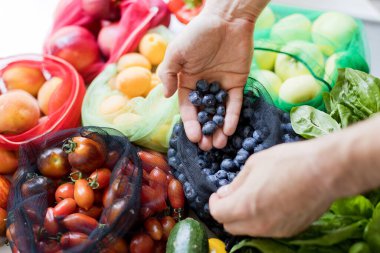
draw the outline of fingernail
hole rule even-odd
[[[224,186],[223,186],[217,190],[217,194],[221,197],[224,197],[228,195],[229,193],[230,188],[228,187],[230,186],[226,185]]]

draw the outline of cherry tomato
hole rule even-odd
[[[98,221],[93,218],[83,214],[79,213],[75,213],[67,216],[67,217],[63,219],[62,223],[66,228],[67,229],[72,232],[78,232],[82,233],[89,234],[98,227]]]
[[[62,249],[60,243],[55,240],[48,240],[46,241],[40,241],[38,244],[39,252],[44,253],[56,253]]]
[[[121,216],[122,212],[126,209],[128,203],[126,199],[117,199],[107,211],[107,223],[110,224],[114,223],[117,219],[117,218]]]
[[[102,205],[103,201],[102,203],[103,199],[104,192],[103,190],[99,190],[97,189],[93,191],[94,193],[94,204],[101,205]]]
[[[93,172],[90,176],[91,181],[90,182],[95,184],[97,187],[94,188],[99,189],[103,189],[107,187],[109,185],[112,172],[108,169],[104,168],[100,169],[98,169]]]
[[[53,210],[54,212],[54,216],[57,217],[66,217],[66,216],[71,214],[74,213],[77,207],[76,202],[74,199],[70,198],[67,198],[63,200],[56,205]]]
[[[128,191],[130,191],[130,187],[128,181],[128,177],[124,175],[121,174],[116,177],[112,183],[112,189],[114,193],[116,198],[121,197],[122,197],[128,194]]]
[[[94,206],[91,207],[91,208],[87,210],[87,211],[81,208],[79,208],[79,213],[84,214],[95,219],[99,219],[100,215],[101,216],[103,209],[102,207]]]
[[[165,192],[161,189],[160,188],[154,189],[153,188],[149,186],[143,185],[141,189],[141,202],[144,207],[148,207],[152,209],[153,211],[158,212],[165,210],[167,207],[165,197]]]
[[[161,240],[161,239],[163,235],[163,229],[161,224],[158,220],[157,218],[151,217],[152,218],[148,218],[144,223],[144,227],[146,231],[150,236],[153,240],[157,241]]]
[[[16,152],[12,151],[9,151],[1,147],[0,148],[0,162],[1,160],[0,169],[0,174],[11,174],[15,172],[18,166],[18,160]]]
[[[184,208],[185,200],[185,198],[183,188],[181,182],[176,179],[172,179],[169,184],[168,187],[168,195],[171,206],[176,209]]]
[[[166,177],[167,181],[166,179],[167,183],[167,186],[169,184],[172,179],[174,179],[174,176],[170,174],[167,174],[167,179]]]
[[[122,238],[118,238],[114,240],[111,240],[109,243],[109,244],[106,249],[101,250],[101,252],[99,253],[128,253],[128,246],[126,242]]]
[[[6,238],[7,238],[9,242],[14,242],[13,239],[13,238],[15,235],[15,224],[13,223],[10,225],[9,225],[6,231]]]
[[[93,205],[94,201],[94,193],[93,189],[89,186],[88,182],[84,179],[80,179],[75,182],[74,189],[74,198],[78,206],[86,210],[87,210]]]
[[[0,175],[0,208],[6,209],[7,207],[8,196],[9,194],[11,184],[9,180],[4,176]]]
[[[74,198],[74,184],[70,182],[62,184],[58,187],[55,193],[55,199],[58,203],[64,199],[69,198]]]
[[[165,253],[166,251],[166,240],[162,240],[160,241],[155,241],[155,246],[154,253]]]
[[[40,214],[38,209],[37,211],[33,202],[25,202],[24,207],[24,209],[29,219],[34,223],[36,223],[36,224],[41,222],[41,214]]]
[[[160,221],[161,224],[163,229],[164,238],[167,240],[169,237],[171,231],[175,225],[176,223],[174,219],[170,216],[164,216]]]
[[[43,193],[47,193],[48,205],[51,206],[54,202],[55,197],[54,196],[55,185],[52,180],[42,176],[37,176],[30,179],[23,183],[21,187],[21,192],[24,199]]]
[[[60,148],[50,148],[52,149],[47,149],[42,152],[39,157],[37,161],[37,165],[39,170],[41,174],[47,177],[58,179],[63,177],[69,174],[71,168],[69,163],[68,161],[67,154]]]
[[[107,158],[105,164],[105,165],[107,168],[111,168],[111,169],[115,167],[116,164],[120,157],[119,152],[118,152],[114,150],[109,152],[108,151]]]
[[[141,207],[139,213],[139,214],[143,221],[144,220],[148,218],[154,214],[154,212],[151,208],[147,207]]]
[[[149,182],[150,186],[154,187],[155,188],[157,186],[161,186],[166,188],[167,184],[167,175],[165,172],[158,168],[155,168],[150,172],[149,177],[150,181]]]
[[[104,208],[107,208],[111,206],[115,198],[115,196],[113,192],[112,188],[108,188],[110,189],[107,189],[104,193],[102,201],[103,203]]]
[[[68,140],[66,144],[64,144],[63,148],[68,155],[68,159],[70,164],[73,168],[77,169],[84,173],[92,173],[96,169],[100,168],[104,164],[106,157],[106,152],[104,144],[89,138],[83,137],[75,137],[70,140]]]
[[[47,233],[51,235],[56,235],[59,231],[59,224],[54,215],[54,209],[50,207],[47,210],[45,217],[44,223],[44,227]]]
[[[83,233],[77,232],[68,232],[64,234],[63,234],[60,240],[60,243],[63,249],[66,249],[80,245],[87,242],[88,240],[88,235]]]
[[[2,208],[0,208],[0,237],[1,237],[5,236],[6,228],[6,222],[7,214],[6,210],[5,210]]]
[[[143,233],[139,233],[135,235],[134,235],[130,243],[130,253],[152,253],[154,249],[154,242],[147,234]]]
[[[170,171],[170,167],[167,162],[165,156],[157,152],[144,150],[138,152],[138,154],[142,162],[142,165],[143,169],[150,173],[150,171],[157,167],[164,171],[164,172],[168,172]]]

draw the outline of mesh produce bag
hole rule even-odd
[[[320,109],[324,109],[322,94],[329,91],[335,84],[338,74],[337,69],[349,67],[369,73],[369,57],[362,23],[346,15],[334,12],[322,12],[282,6],[273,4],[268,6],[261,14],[256,24],[254,37],[255,47],[254,56],[250,76],[263,85],[269,92],[274,104],[282,110],[289,111],[292,107],[306,104]]]
[[[140,192],[142,181],[142,166],[137,154],[137,151],[125,137],[118,131],[106,128],[87,127],[76,129],[72,129],[46,135],[21,147],[20,152],[20,167],[14,179],[9,201],[7,225],[9,232],[9,239],[13,248],[17,248],[21,252],[51,252],[58,251],[64,246],[64,252],[97,252],[112,245],[119,238],[129,232],[138,218],[140,205]],[[40,160],[45,150],[53,148],[62,149],[64,144],[70,143],[73,137],[84,137],[96,143],[105,149],[103,156],[104,167],[109,168],[112,172],[109,185],[104,191],[110,193],[106,196],[111,196],[106,203],[98,220],[93,226],[94,220],[82,223],[79,219],[76,224],[67,225],[66,220],[69,216],[54,216],[55,221],[59,220],[59,224],[47,222],[49,207],[53,205],[58,196],[54,199],[54,193],[59,184],[69,180],[65,177],[54,180],[41,174]],[[103,191],[98,184],[99,189],[95,196]],[[83,151],[77,142],[76,148]],[[67,199],[61,200],[60,204]],[[96,156],[91,159],[96,160]],[[71,162],[69,153],[69,162]]]
[[[288,114],[281,111],[265,101],[263,97],[259,96],[260,92],[253,85],[253,80],[249,79],[246,88],[246,93],[244,97],[243,107],[237,130],[233,136],[229,137],[227,146],[221,150],[213,149],[209,152],[205,152],[199,149],[197,145],[188,140],[182,124],[177,124],[174,128],[170,143],[170,148],[168,151],[168,162],[172,169],[173,173],[183,184],[186,197],[190,206],[201,219],[214,232],[218,235],[225,238],[226,234],[220,225],[211,218],[209,211],[208,202],[210,195],[223,185],[229,184],[242,169],[245,162],[251,154],[256,153],[280,143],[300,140],[300,137],[296,135],[291,126]]]

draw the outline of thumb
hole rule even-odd
[[[165,97],[169,97],[173,95],[176,91],[178,86],[178,73],[181,71],[182,67],[180,63],[181,61],[181,56],[176,49],[174,49],[170,47],[168,47],[163,61],[159,66],[158,71],[157,69],[158,75],[164,86],[164,93]]]

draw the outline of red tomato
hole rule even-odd
[[[61,243],[62,248],[66,249],[77,246],[81,244],[86,243],[88,240],[88,235],[83,233],[75,232],[68,232],[64,234],[63,234],[60,240],[60,245]]]
[[[114,223],[117,219],[117,218],[121,216],[122,212],[124,211],[127,206],[128,203],[126,199],[118,199],[117,201],[113,203],[111,207],[108,209],[107,214],[107,223],[110,224]]]
[[[6,209],[7,207],[7,202],[10,189],[11,184],[9,180],[4,176],[0,175],[0,208]]]
[[[141,202],[144,207],[148,207],[152,209],[153,211],[158,212],[165,210],[167,207],[165,197],[165,193],[162,189],[158,188],[154,189],[153,188],[149,186],[143,185],[141,191]]]
[[[79,213],[84,214],[95,219],[99,219],[102,213],[103,209],[102,207],[94,206],[91,207],[91,208],[87,210],[87,211],[81,208],[79,208]]]
[[[155,241],[155,246],[154,253],[165,253],[166,251],[166,240],[162,240],[160,241]]]
[[[96,141],[92,139],[84,137],[75,137],[69,140],[64,144],[63,148],[68,154],[68,158],[70,165],[74,168],[79,170],[84,173],[92,173],[96,169],[100,168],[104,163],[106,159],[106,155],[105,145],[99,141]]]
[[[42,176],[36,176],[24,182],[21,187],[21,192],[23,197],[26,198],[37,195],[43,193],[43,194],[47,192],[48,194],[47,198],[49,206],[53,204],[55,199],[54,194],[56,187],[53,181],[46,177]]]
[[[101,250],[100,253],[128,253],[128,246],[126,242],[121,238],[116,238],[118,239],[108,241],[107,246],[107,248]]]
[[[176,209],[180,209],[184,208],[185,202],[185,198],[183,188],[181,182],[175,179],[172,179],[169,184],[168,189],[168,195],[171,206]]]
[[[150,186],[154,187],[159,186],[165,187],[166,189],[167,183],[167,175],[165,172],[158,168],[154,168],[150,173],[149,175],[150,183],[149,181]]]
[[[91,179],[90,183],[95,185],[96,190],[97,189],[101,189],[105,188],[109,185],[112,172],[108,169],[104,168],[100,169],[98,169],[93,172],[90,176],[89,178]]]
[[[9,242],[14,242],[13,239],[13,238],[15,235],[15,224],[13,223],[7,228],[6,233],[6,238],[7,238]]]
[[[170,174],[167,174],[167,179],[166,177],[167,181],[167,186],[169,184],[172,179],[174,179],[174,176]]]
[[[52,149],[47,149],[42,152],[39,157],[37,161],[37,165],[39,170],[41,174],[47,177],[58,179],[63,177],[69,174],[70,170],[70,165],[68,161],[67,154],[60,148],[50,148]]]
[[[74,191],[74,198],[78,206],[86,210],[88,210],[93,205],[94,201],[94,193],[93,189],[89,186],[88,182],[84,179],[80,179],[75,182]]]
[[[144,220],[148,218],[154,214],[154,211],[148,207],[141,207],[139,213],[139,214],[143,221]]]
[[[46,241],[40,241],[38,244],[39,252],[44,253],[56,253],[62,249],[60,243],[55,240],[48,240]]]
[[[114,150],[112,151],[111,151],[107,154],[107,158],[105,164],[105,165],[108,169],[109,168],[113,169],[120,157],[119,152],[118,152]]]
[[[139,234],[134,235],[130,243],[130,253],[152,253],[154,249],[154,242],[147,234],[143,233],[139,233]]]
[[[95,191],[94,189],[94,204],[101,205],[102,205],[103,198],[104,192],[105,191],[96,189]]]
[[[59,225],[54,215],[54,209],[50,207],[47,210],[45,217],[44,223],[44,227],[48,234],[52,235],[56,235],[59,231]]]
[[[56,205],[53,210],[54,212],[54,216],[57,217],[66,217],[66,216],[71,214],[74,213],[77,207],[76,202],[74,199],[70,198],[67,198],[63,200]]]
[[[5,236],[6,228],[6,222],[7,214],[6,210],[5,210],[2,208],[0,208],[0,237],[1,237]]]
[[[128,177],[124,175],[120,174],[121,175],[118,175],[112,183],[112,189],[114,193],[116,198],[121,197],[123,197],[128,194],[129,191],[131,190],[128,181]]]
[[[102,201],[103,203],[104,208],[107,208],[111,206],[115,198],[114,194],[112,189],[107,189],[104,193]]]
[[[74,198],[74,184],[70,182],[62,184],[58,187],[55,193],[55,198],[58,203],[64,199],[69,198]]]
[[[164,216],[160,221],[161,224],[163,229],[164,238],[167,240],[169,236],[171,231],[175,225],[176,223],[174,219],[170,216]]]
[[[138,154],[142,162],[143,169],[150,173],[150,171],[157,167],[164,171],[164,172],[168,172],[170,171],[170,167],[167,162],[165,156],[157,152],[144,150],[138,152]]]
[[[67,216],[67,217],[63,219],[62,223],[66,228],[67,229],[72,232],[78,232],[82,233],[89,234],[98,227],[98,221],[93,218],[83,214],[79,213],[75,213]]]
[[[158,220],[157,218],[151,217],[152,218],[148,218],[144,223],[144,227],[146,231],[150,236],[153,240],[157,241],[161,240],[161,239],[163,235],[163,229],[161,224]]]

